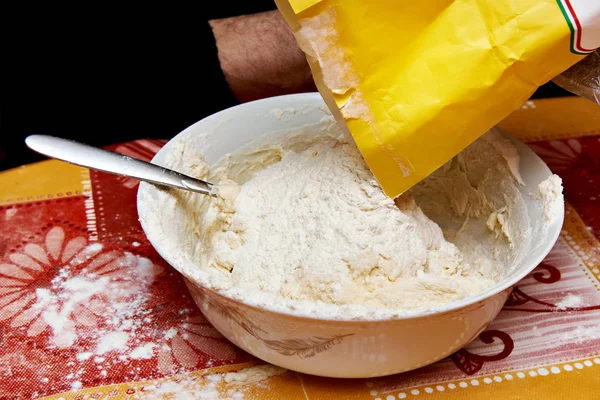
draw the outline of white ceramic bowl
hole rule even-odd
[[[412,316],[385,320],[344,321],[302,317],[255,307],[224,296],[191,280],[189,272],[198,267],[172,251],[167,241],[184,240],[185,231],[179,221],[185,218],[181,208],[158,216],[150,205],[162,196],[170,196],[169,191],[162,190],[150,184],[141,183],[138,194],[138,210],[142,226],[152,244],[164,259],[186,277],[186,283],[195,301],[209,321],[227,338],[242,349],[267,362],[292,370],[321,376],[350,378],[384,376],[418,368],[446,357],[475,339],[498,314],[515,284],[536,267],[548,253],[558,237],[563,221],[562,215],[543,233],[538,221],[543,219],[542,209],[528,195],[535,192],[539,183],[551,175],[550,170],[538,156],[521,142],[511,138],[519,151],[521,175],[526,185],[521,188],[530,216],[535,247],[529,250],[523,262],[518,265],[498,284],[478,295]],[[210,164],[252,139],[265,133],[317,123],[327,112],[319,93],[308,93],[269,98],[239,105],[210,116],[189,127],[166,144],[153,159],[154,164],[164,165],[167,154],[173,149],[173,143],[184,138],[203,135],[203,139],[197,141],[198,150]]]

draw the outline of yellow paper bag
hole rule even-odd
[[[434,171],[526,101],[537,88],[580,60],[583,56],[600,46],[600,0],[426,0],[416,1],[382,0],[276,0],[277,6],[294,32],[298,43],[307,56],[319,91],[336,118],[353,136],[363,156],[388,196],[396,197]]]

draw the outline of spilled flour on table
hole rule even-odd
[[[578,326],[571,330],[561,335],[561,342],[580,344],[589,341],[594,341],[600,339],[600,325],[590,325],[586,326]]]
[[[247,359],[211,325],[196,308],[187,291],[168,289],[164,285],[182,283],[172,280],[161,264],[123,248],[91,243],[83,236],[68,237],[62,227],[53,227],[46,234],[45,241],[26,244],[23,251],[12,254],[10,260],[14,264],[3,264],[19,281],[1,278],[10,287],[0,294],[0,301],[5,307],[0,307],[0,319],[24,338],[22,346],[6,346],[4,354],[0,354],[0,376],[12,384],[15,389],[29,381],[37,390],[31,397],[36,398],[114,383],[149,381],[201,369],[242,362]],[[116,396],[120,389],[113,389],[109,397]]]
[[[153,357],[154,353],[153,349],[157,346],[153,343],[147,343],[145,344],[137,347],[133,349],[130,353],[130,357],[133,359],[149,359]]]
[[[39,323],[47,326],[41,328],[50,334],[47,350],[75,350],[74,358],[66,363],[70,373],[65,376],[73,391],[81,387],[82,379],[95,369],[104,378],[113,367],[130,361],[149,359],[155,355],[156,344],[146,328],[152,322],[151,309],[148,305],[152,295],[150,288],[161,268],[155,265],[148,259],[128,252],[108,251],[102,253],[103,245],[95,243],[86,247],[68,263],[59,269],[47,285],[35,289],[35,302],[31,307],[31,312],[39,314]]]
[[[94,355],[102,355],[109,352],[127,350],[129,342],[150,319],[144,315],[149,313],[145,306],[150,296],[148,286],[153,282],[155,267],[150,260],[127,252],[112,265],[116,273],[103,275],[83,269],[75,271],[71,264],[62,268],[50,283],[49,287],[36,289],[37,302],[33,307],[41,311],[41,317],[52,328],[51,341],[56,348],[70,348],[80,340],[85,340],[89,343],[95,343],[93,351],[87,351],[79,354],[77,359],[86,359]],[[97,326],[93,331],[83,327]]]
[[[154,400],[170,399],[185,400],[205,399],[210,400],[232,400],[254,398],[251,393],[252,388],[261,388],[264,395],[264,390],[269,388],[265,383],[269,378],[286,373],[288,370],[275,366],[266,364],[249,367],[236,372],[208,374],[202,377],[189,374],[178,376],[149,386],[145,386],[142,393],[133,398],[139,399]]]
[[[582,298],[572,294],[570,293],[566,296],[559,302],[556,305],[558,309],[563,309],[570,308],[581,305],[582,303]]]

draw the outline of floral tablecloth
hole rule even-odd
[[[0,173],[0,399],[46,398],[51,399],[228,399],[346,399],[385,400],[409,398],[532,399],[576,398],[589,399],[600,397],[600,107],[586,100],[572,97],[530,101],[500,124],[504,129],[528,143],[565,182],[566,218],[560,238],[546,260],[520,283],[496,320],[473,344],[436,364],[404,374],[374,379],[345,380],[314,377],[271,367],[230,344],[204,318],[191,299],[180,275],[157,255],[145,237],[138,221],[135,203],[138,181],[49,160]],[[140,140],[112,146],[113,150],[148,161],[165,141]]]

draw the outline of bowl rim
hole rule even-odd
[[[423,318],[458,311],[491,299],[502,292],[515,286],[541,263],[553,248],[559,238],[564,220],[564,196],[561,196],[561,205],[560,214],[549,228],[550,233],[547,237],[547,244],[537,257],[532,260],[528,267],[521,268],[517,273],[498,282],[481,293],[442,305],[420,310],[406,310],[399,314],[387,317],[344,318],[342,314],[340,317],[321,317],[303,314],[299,314],[289,311],[257,306],[227,295],[214,288],[205,285],[189,276],[176,267],[170,256],[166,254],[163,247],[155,245],[148,232],[145,220],[142,216],[140,199],[145,191],[149,189],[155,185],[141,181],[136,196],[136,205],[141,225],[145,235],[152,246],[164,260],[186,279],[205,290],[230,301],[260,311],[273,313],[317,322],[321,321],[343,323],[387,322]],[[150,162],[155,163],[161,152],[167,151],[169,142],[176,140],[181,135],[187,134],[197,126],[215,119],[219,120],[233,110],[249,107],[256,107],[263,103],[265,110],[279,108],[269,104],[280,105],[283,99],[298,99],[297,107],[320,102],[325,104],[319,92],[308,92],[276,96],[250,101],[233,106],[204,117],[175,135],[155,154]],[[547,169],[552,173],[546,163],[522,141],[507,133],[510,139],[519,142],[536,157],[540,160]]]

